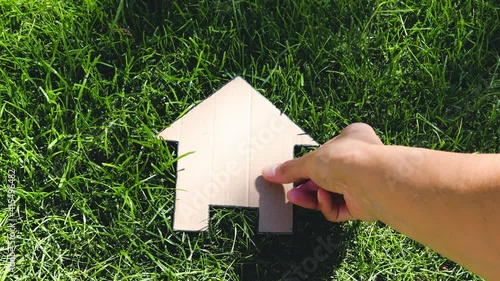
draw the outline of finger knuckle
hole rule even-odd
[[[276,170],[277,174],[282,175],[286,175],[290,173],[293,167],[293,160],[288,160],[277,167]]]
[[[373,128],[369,125],[365,123],[360,123],[361,122],[357,123],[353,123],[344,128],[345,129],[341,132],[343,133],[347,133],[351,131],[368,130],[373,131]]]
[[[333,210],[327,213],[328,212],[322,212],[326,220],[332,222],[337,222],[337,216],[338,218],[336,210]]]

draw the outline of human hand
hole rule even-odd
[[[262,169],[262,176],[270,182],[281,183],[302,182],[297,187],[289,191],[287,195],[289,201],[304,208],[320,210],[328,221],[337,222],[358,219],[365,221],[372,221],[377,220],[377,205],[372,196],[376,190],[376,186],[380,178],[380,174],[377,170],[377,159],[371,155],[370,150],[375,147],[383,144],[369,125],[361,123],[354,123],[345,128],[340,134],[324,144],[316,150],[304,156],[276,165]]]
[[[357,219],[368,221],[380,220],[385,224],[475,272],[488,280],[500,280],[500,235],[500,227],[495,222],[500,221],[500,158],[498,154],[477,154],[455,153],[403,146],[384,146],[371,127],[365,124],[352,124],[344,129],[339,135],[307,155],[264,169],[261,174],[269,181],[279,183],[303,183],[288,192],[287,196],[290,202],[306,208],[320,210],[329,221],[336,222]]]

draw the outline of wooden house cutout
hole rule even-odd
[[[317,146],[316,142],[276,108],[273,104],[240,77],[237,77],[187,113],[158,135],[165,140],[178,141],[178,155],[186,155],[178,160],[177,167],[176,200],[174,214],[174,229],[184,231],[200,231],[208,229],[209,217],[209,205],[259,208],[259,232],[267,232],[288,233],[292,232],[293,222],[292,204],[286,199],[286,192],[292,188],[292,184],[275,184],[265,181],[261,176],[261,170],[266,166],[294,158],[294,145]]]

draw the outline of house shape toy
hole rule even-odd
[[[160,138],[178,142],[178,155],[181,156],[177,163],[176,199],[174,213],[174,230],[187,231],[200,231],[208,229],[209,217],[209,206],[221,206],[250,207],[259,209],[259,232],[291,233],[293,226],[293,206],[286,198],[287,191],[293,188],[292,184],[272,184],[262,178],[261,171],[266,166],[285,161],[294,158],[294,145],[313,146],[319,145],[285,115],[280,112],[273,104],[240,77],[237,77],[195,107],[159,134]]]

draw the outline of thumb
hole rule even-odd
[[[289,183],[302,181],[310,178],[309,175],[307,161],[308,163],[308,155],[305,156],[284,162],[284,163],[272,165],[267,167],[262,170],[262,176],[267,180],[271,182],[280,183]]]

